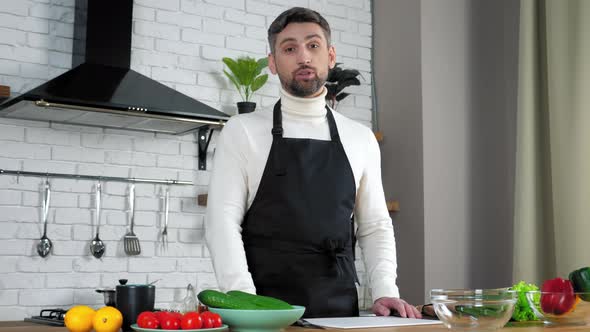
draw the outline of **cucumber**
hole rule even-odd
[[[271,297],[259,295],[256,295],[240,291],[234,290],[226,293],[231,297],[252,303],[264,309],[271,310],[280,310],[293,309],[293,307],[288,303],[279,299]]]
[[[456,305],[455,310],[459,313],[471,316],[476,318],[487,317],[500,317],[506,312],[506,308],[502,305],[498,306],[483,306],[479,307],[467,305]]]
[[[202,290],[197,296],[200,302],[207,306],[216,308],[231,309],[238,309],[255,310],[264,309],[251,302],[217,291],[213,290]]]

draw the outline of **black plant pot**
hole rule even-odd
[[[240,114],[253,112],[254,111],[256,107],[256,103],[254,102],[237,102],[238,109],[238,113]]]

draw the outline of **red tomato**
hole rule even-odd
[[[167,317],[170,316],[171,312],[167,311],[157,311],[154,313],[158,320],[161,322]]]
[[[202,328],[213,328],[214,323],[212,315],[213,313],[209,311],[205,311],[201,313],[202,324]]]
[[[202,326],[202,320],[198,312],[188,312],[183,315],[181,320],[180,323],[181,329],[185,330],[188,329],[200,329]]]
[[[212,327],[217,328],[217,327],[221,327],[223,323],[220,315],[216,313],[212,313],[211,316],[211,318],[213,322]]]
[[[150,316],[155,317],[156,317],[156,314],[154,312],[148,311],[143,311],[145,312],[141,312],[138,316],[138,321],[140,317]]]
[[[147,319],[153,318],[156,319],[156,315],[152,312],[148,311],[144,311],[138,315],[136,321],[139,327],[143,327],[142,324],[143,326],[142,322],[143,322]]]
[[[178,330],[180,327],[180,321],[175,317],[171,315],[166,315],[164,319],[160,323],[161,328],[164,330]]]
[[[137,321],[138,327],[142,328],[157,329],[159,328],[159,323],[158,319],[154,316],[146,316],[142,317]]]
[[[184,315],[179,312],[171,311],[173,312],[169,312],[172,317],[174,317],[180,321]]]
[[[206,311],[201,313],[201,317],[203,322],[203,328],[212,328],[221,327],[223,323],[220,315],[209,311]]]

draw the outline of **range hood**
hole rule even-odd
[[[133,0],[77,0],[73,63],[76,67],[30,91],[0,104],[0,117],[45,121],[68,124],[153,132],[181,135],[195,130],[203,126],[221,126],[229,119],[228,115],[181,93],[135,71],[130,68],[132,21]]]

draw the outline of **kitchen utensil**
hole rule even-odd
[[[430,293],[435,312],[438,317],[448,329],[454,330],[458,329],[468,331],[472,331],[493,330],[502,328],[510,319],[514,310],[517,297],[516,292],[503,288],[498,289],[433,289]]]
[[[96,228],[96,235],[91,242],[90,247],[90,251],[95,258],[101,258],[105,252],[105,245],[99,237],[100,219],[101,195],[101,185],[99,181],[96,186],[95,202],[96,204],[95,212]]]
[[[141,312],[154,310],[155,300],[155,285],[137,284],[126,284],[126,280],[120,280],[120,284],[116,286],[116,306],[123,316],[123,330],[127,331],[131,330],[130,325],[136,322],[136,318]]]
[[[39,241],[37,245],[37,250],[38,254],[42,257],[46,257],[50,253],[52,248],[52,244],[51,240],[47,236],[47,224],[49,207],[51,191],[49,181],[46,179],[44,187],[44,192],[42,206],[43,212],[44,231],[43,235]]]
[[[134,218],[135,208],[134,204],[135,198],[135,183],[132,183],[129,193],[129,204],[131,212],[130,223],[130,227],[129,231],[125,234],[124,239],[124,250],[127,255],[140,255],[141,251],[140,243],[138,238],[133,231],[134,225]]]
[[[169,187],[166,187],[165,196],[165,201],[164,206],[165,204],[164,211],[164,227],[162,233],[162,239],[163,249],[167,249],[168,245],[167,230],[168,225],[169,205]]]
[[[96,289],[95,291],[98,293],[103,294],[103,298],[105,306],[111,306],[116,307],[116,290],[111,288],[106,288],[104,289]]]
[[[123,331],[131,331],[131,324],[135,323],[138,315],[144,311],[153,311],[155,303],[155,286],[152,284],[159,280],[157,280],[149,284],[127,284],[128,280],[126,279],[119,279],[119,284],[114,288],[96,289],[96,292],[104,294],[104,305],[116,307],[123,315],[123,323],[122,327]]]
[[[149,283],[147,284],[149,285],[153,285],[160,281],[161,281],[161,279],[157,279]]]
[[[41,309],[39,316],[33,316],[24,318],[24,322],[31,322],[36,324],[40,324],[54,326],[64,326],[64,318],[67,310],[57,308],[55,309]]]

